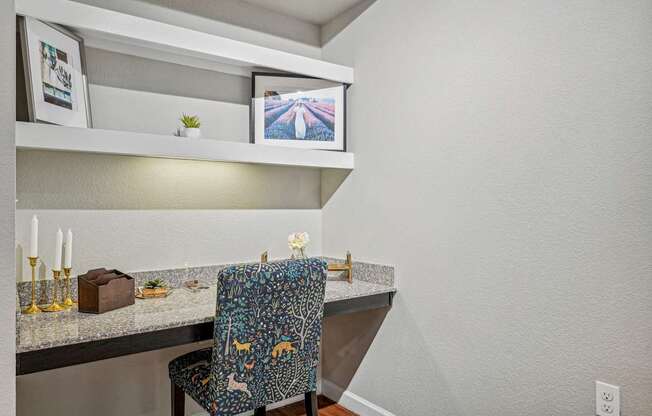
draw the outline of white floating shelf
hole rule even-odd
[[[146,48],[156,51],[175,54],[184,57],[243,66],[270,68],[349,84],[354,82],[354,72],[352,68],[265,47],[243,42],[212,34],[115,11],[68,0],[15,0],[16,13],[41,20],[68,26],[83,33],[90,32],[95,36],[139,48]]]
[[[302,149],[203,139],[193,139],[170,136],[110,130],[77,128],[35,123],[16,122],[16,145],[18,149],[32,149],[91,153],[178,159],[246,163],[272,165],[354,170],[354,157],[353,153]]]

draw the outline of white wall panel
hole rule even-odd
[[[311,244],[308,250],[308,255],[321,255],[321,210],[277,210],[17,210],[16,215],[16,240],[19,252],[29,245],[29,223],[33,214],[39,215],[39,255],[46,267],[53,263],[54,237],[58,226],[64,230],[72,228],[74,235],[73,269],[77,272],[85,272],[90,269],[107,266],[125,271],[141,271],[196,266],[258,260],[262,251],[269,250],[270,258],[290,257],[286,237],[293,231],[307,231],[311,236]],[[30,279],[25,261],[18,268],[18,278]]]

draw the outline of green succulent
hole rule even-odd
[[[180,119],[180,120],[186,128],[199,128],[201,125],[200,121],[198,116],[194,115],[192,116],[184,113]]]
[[[151,289],[166,288],[167,284],[160,279],[156,279],[150,280],[145,283],[144,287],[147,289]]]

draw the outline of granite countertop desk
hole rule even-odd
[[[212,281],[209,288],[195,292],[182,288],[176,288],[167,298],[142,300],[137,299],[134,305],[98,315],[80,313],[74,310],[51,314],[19,315],[17,319],[17,374],[19,375],[178,345],[212,339],[213,321],[215,312],[216,286]],[[393,267],[354,262],[354,280],[352,285],[338,277],[329,277],[326,287],[325,304],[325,316],[329,316],[391,306],[392,298],[395,292]],[[157,272],[131,273],[140,282]]]

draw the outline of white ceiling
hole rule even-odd
[[[301,20],[320,25],[327,23],[338,15],[364,0],[243,0],[249,3],[279,13],[297,18]]]

